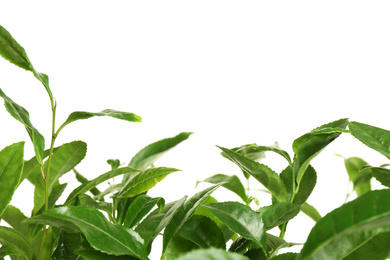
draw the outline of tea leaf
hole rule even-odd
[[[387,259],[390,255],[390,249],[389,245],[390,237],[390,232],[382,232],[384,233],[380,233],[372,238],[367,242],[364,244],[359,248],[344,258],[342,259],[345,260],[356,260],[379,259]]]
[[[44,138],[32,124],[30,120],[29,114],[27,110],[13,101],[9,97],[5,95],[3,91],[0,88],[0,95],[4,100],[4,104],[7,110],[13,117],[24,125],[31,139],[33,144],[36,157],[40,165],[43,165],[43,154],[45,143]]]
[[[70,114],[65,122],[58,128],[57,133],[57,134],[67,125],[75,121],[79,120],[86,119],[96,116],[109,116],[114,118],[123,120],[131,122],[140,122],[142,121],[141,117],[138,116],[132,113],[118,111],[110,109],[107,109],[100,112],[95,113],[91,112],[77,111]]]
[[[1,217],[1,219],[8,223],[11,227],[21,233],[26,239],[28,236],[28,229],[29,229],[27,224],[22,222],[28,218],[17,208],[11,205],[8,205],[6,209],[3,213]]]
[[[150,197],[146,195],[140,195],[135,198],[135,199],[130,205],[127,210],[123,225],[126,227],[131,228],[139,222],[142,218],[146,216],[153,207],[157,204],[159,206],[160,212],[164,207],[165,201],[162,197],[154,198]]]
[[[179,171],[178,169],[161,167],[156,168],[151,168],[137,174],[129,180],[125,187],[119,192],[118,197],[121,198],[128,197],[132,197],[149,190],[171,173],[174,172]]]
[[[300,211],[300,205],[295,205],[291,203],[285,202],[281,202],[276,204],[275,204],[261,208],[258,210],[260,217],[262,220],[264,224],[264,228],[267,230],[271,229],[279,225],[289,221],[291,219],[295,217]]]
[[[298,253],[283,253],[285,254],[280,254],[276,256],[271,258],[271,260],[296,260]]]
[[[254,159],[247,156],[244,152],[246,149],[250,149],[250,151],[254,152],[254,151],[258,152],[262,152],[271,151],[282,156],[282,157],[286,159],[289,164],[292,162],[290,157],[288,153],[285,151],[281,149],[279,149],[277,143],[274,144],[276,145],[270,146],[264,146],[252,145],[242,146],[236,150],[232,150],[240,154],[253,160],[255,160]]]
[[[81,233],[67,233],[62,231],[58,236],[58,240],[57,245],[51,257],[53,257],[50,259],[57,260],[63,259],[70,260],[75,260],[79,257],[75,253],[74,251],[78,249],[85,239]]]
[[[127,167],[122,167],[124,168],[119,168],[115,170],[110,171],[103,174],[94,179],[84,183],[79,186],[70,193],[64,205],[70,205],[74,202],[78,195],[83,194],[87,192],[95,187],[101,183],[107,180],[120,175],[123,174],[134,174],[138,172],[137,170]]]
[[[42,215],[44,215],[62,220],[71,222],[79,228],[93,248],[108,254],[119,255],[129,255],[141,258],[142,259],[148,259],[145,248],[143,239],[135,232],[122,226],[109,223],[101,212],[92,207],[76,206],[78,207],[61,207],[52,209],[44,212]]]
[[[33,251],[31,247],[29,242],[27,240],[22,234],[17,231],[13,229],[8,227],[0,226],[0,244],[5,246],[9,246],[10,247],[19,254],[25,259],[28,260],[32,259],[33,255]]]
[[[385,186],[390,187],[390,170],[386,168],[380,167],[370,167],[367,169],[370,169],[372,174],[381,184]]]
[[[86,151],[86,144],[81,141],[75,141],[73,142],[64,144],[56,149],[53,153],[51,162],[50,167],[50,174],[46,177],[49,183],[49,187],[48,191],[51,195],[52,190],[61,176],[74,168],[85,157]],[[36,213],[45,203],[44,195],[45,193],[45,186],[43,178],[38,178],[35,183],[34,198],[34,207],[33,212]],[[44,165],[45,167],[45,172],[48,173],[49,161],[46,161]]]
[[[27,55],[25,50],[12,36],[5,28],[0,25],[0,55],[5,59],[17,66],[33,73],[36,78],[43,84],[51,99],[53,101],[53,96],[50,89],[49,84],[48,76],[44,74],[37,72],[32,65]]]
[[[221,203],[215,203],[207,204],[203,206],[209,209],[219,220],[225,224],[233,231],[237,233],[243,237],[254,241],[256,244],[262,248],[264,248],[266,240],[266,236],[264,223],[262,219],[259,214],[254,211],[248,206],[241,204],[237,202],[223,202]]]
[[[354,186],[354,190],[356,191],[357,196],[360,196],[365,193],[371,190],[371,186],[370,182],[371,176],[366,176],[369,178],[365,178],[364,182],[360,182],[359,179],[364,175],[366,175],[360,170],[365,166],[369,164],[360,158],[356,157],[351,157],[346,159],[345,158],[344,162],[349,178],[352,182]]]
[[[153,241],[159,234],[172,220],[172,219],[176,214],[182,207],[187,198],[186,196],[181,199],[167,204],[166,204],[163,210],[157,209],[151,213],[136,227],[135,231],[140,234],[141,237],[145,240],[145,244],[148,244],[148,251],[150,250],[150,246]]]
[[[360,141],[369,147],[377,151],[385,156],[390,160],[390,131],[358,122],[349,122],[349,129],[352,135]]]
[[[297,181],[298,187],[307,168],[311,160],[317,156],[324,148],[334,140],[344,131],[348,124],[348,119],[340,119],[340,120],[329,123],[319,127],[304,135],[300,137],[293,142],[293,150],[295,154],[293,165],[293,171]]]
[[[322,218],[318,211],[311,205],[306,202],[301,205],[301,211],[304,213],[316,222],[317,222]]]
[[[193,133],[189,132],[183,132],[171,138],[168,138],[158,141],[147,146],[138,152],[131,160],[128,166],[142,171],[146,170],[149,167],[158,159],[167,152],[183,141],[187,139]],[[124,176],[123,182],[126,183],[131,176]]]
[[[24,150],[24,142],[20,142],[11,145],[7,147],[0,151],[0,217],[6,209],[11,200],[14,193],[19,184],[22,173],[24,162],[23,158]]]
[[[199,182],[206,182],[210,183],[215,184],[222,182],[226,182],[221,186],[233,192],[239,196],[243,201],[245,203],[249,202],[248,201],[248,197],[247,197],[245,189],[239,178],[236,175],[230,176],[222,174],[217,174],[205,179],[201,181],[197,181],[197,185]]]
[[[286,188],[283,182],[278,175],[278,174],[273,171],[265,165],[254,161],[247,158],[236,153],[231,150],[221,147],[219,147],[232,161],[244,171],[250,174],[262,184],[280,201],[286,201],[287,197],[287,193]]]
[[[390,230],[390,190],[378,190],[367,192],[353,201],[347,203],[323,217],[312,229],[305,244],[296,260],[309,259],[341,259],[355,251],[379,233]]]
[[[196,259],[209,260],[222,260],[220,259],[229,260],[249,260],[249,258],[240,254],[231,252],[226,252],[225,250],[213,248],[208,248],[210,249],[202,249],[194,250],[188,253],[177,258],[176,260],[192,260]]]
[[[167,226],[164,232],[163,239],[163,248],[162,259],[166,258],[165,257],[165,253],[168,247],[171,240],[178,232],[183,225],[193,214],[197,207],[219,187],[224,183],[220,183],[215,185],[214,185],[203,190],[197,193],[187,200],[185,203],[178,211],[174,216],[171,222]]]
[[[226,249],[226,247],[223,233],[216,223],[209,218],[201,215],[193,215],[188,221],[184,223],[184,224],[179,231],[180,236],[193,242],[199,246],[203,248],[208,248],[210,247]]]
[[[165,255],[164,259],[167,260],[174,260],[188,252],[197,249],[199,249],[199,246],[193,242],[180,236],[179,234],[176,234],[172,239],[165,253]]]

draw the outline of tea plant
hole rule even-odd
[[[298,138],[292,143],[294,156],[276,146],[245,145],[231,149],[220,147],[222,155],[240,168],[244,176],[217,174],[202,181],[212,185],[190,197],[185,196],[175,201],[166,202],[164,197],[150,197],[146,193],[168,175],[178,169],[152,165],[159,157],[189,137],[192,133],[186,132],[148,145],[134,156],[127,166],[123,167],[118,160],[109,160],[112,169],[91,180],[87,179],[75,169],[86,155],[86,144],[80,140],[56,146],[55,142],[62,129],[75,121],[96,116],[107,116],[131,122],[140,122],[141,118],[135,114],[108,109],[98,113],[75,111],[57,129],[56,124],[56,102],[49,86],[48,76],[36,71],[29,60],[25,51],[8,32],[0,25],[0,55],[12,63],[31,72],[43,85],[49,97],[52,111],[52,132],[49,149],[45,149],[45,139],[30,121],[29,113],[0,90],[7,111],[26,128],[34,148],[35,157],[24,161],[24,142],[18,142],[0,150],[0,218],[9,225],[0,225],[0,259],[8,256],[12,259],[148,259],[156,237],[162,235],[162,246],[161,259],[206,259],[267,259],[280,260],[335,259],[385,259],[390,253],[390,189],[371,190],[370,181],[374,177],[385,186],[390,186],[390,170],[383,165],[379,167],[368,166],[362,159],[356,157],[345,159],[346,168],[357,195],[356,199],[345,204],[322,217],[315,208],[306,202],[316,185],[317,173],[310,163],[325,147],[344,133],[351,134],[369,147],[390,158],[390,131],[345,119],[341,119],[321,126]],[[316,222],[300,252],[279,254],[279,250],[297,245],[284,239],[289,223],[301,210]],[[28,180],[34,187],[34,199],[31,216],[27,217],[16,207],[10,204],[13,194],[22,182]],[[251,206],[256,200],[242,184],[240,177],[261,183],[272,197],[271,205],[258,208]],[[273,152],[285,159],[287,167],[279,174],[259,161],[266,152]],[[58,199],[64,194],[67,184],[61,182],[63,175],[73,172],[80,185],[69,193],[64,203],[59,204]],[[211,194],[221,186],[237,194],[242,201],[218,202]],[[119,176],[123,177],[121,181],[101,191],[99,185]],[[270,229],[279,231],[279,237],[270,233]]]

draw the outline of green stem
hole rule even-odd
[[[54,145],[56,137],[55,129],[56,107],[56,103],[54,98],[51,98],[52,120],[52,133],[50,149],[47,165],[46,173],[43,171],[45,170],[43,164],[41,167],[41,173],[44,181],[45,189],[45,200],[44,209],[48,211],[49,203],[49,192],[50,180],[49,178],[53,151],[54,149]],[[43,234],[41,240],[37,256],[37,260],[39,260],[39,256],[44,246],[46,239],[47,234],[50,230],[50,227],[47,228],[45,225],[43,229]]]

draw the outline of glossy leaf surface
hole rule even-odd
[[[380,232],[390,231],[390,190],[377,190],[368,192],[354,200],[344,205],[328,214],[319,221],[317,223],[311,231],[308,238],[297,259],[297,260],[308,259],[341,259],[352,253],[366,243]]]
[[[306,170],[311,160],[317,156],[324,148],[334,140],[344,131],[348,124],[348,119],[341,119],[336,121],[323,125],[300,137],[293,142],[293,150],[295,154],[293,166],[293,171],[296,177],[297,184],[299,185]]]
[[[376,178],[381,184],[385,186],[390,187],[390,170],[386,168],[380,167],[370,167],[369,169],[371,170],[372,176]]]
[[[279,148],[277,143],[274,143],[276,144],[272,146],[268,146],[250,145],[242,146],[236,150],[233,150],[236,152],[240,154],[253,160],[256,160],[246,155],[248,154],[247,150],[248,150],[252,153],[249,154],[256,152],[261,153],[268,151],[271,151],[282,156],[282,157],[286,159],[289,164],[292,162],[290,157],[288,153],[285,151]]]
[[[342,259],[345,260],[358,260],[377,259],[375,260],[383,259],[387,259],[390,255],[390,232],[382,232],[372,238],[355,251],[349,255]]]
[[[150,246],[153,241],[167,225],[171,222],[173,218],[176,214],[183,206],[184,202],[186,201],[187,197],[183,197],[182,199],[166,204],[163,210],[157,209],[151,213],[136,227],[135,231],[140,234],[140,236],[144,239],[146,244],[150,247]]]
[[[25,50],[12,36],[5,28],[0,25],[0,55],[5,59],[9,61],[19,67],[32,72],[37,79],[43,84],[51,99],[54,99],[50,89],[47,75],[37,72],[32,65],[27,55]]]
[[[8,223],[10,226],[19,232],[27,238],[29,229],[28,224],[22,222],[27,218],[21,211],[21,210],[11,205],[8,205],[6,209],[3,213],[1,217],[1,219]]]
[[[367,173],[362,172],[361,169],[365,166],[369,164],[360,158],[356,157],[351,157],[346,159],[345,158],[344,162],[350,181],[353,183],[357,196],[360,196],[365,193],[371,190],[371,186],[370,182],[371,176],[368,176],[363,182],[358,180],[361,180],[363,175]]]
[[[280,201],[286,201],[287,197],[287,193],[286,188],[283,182],[280,178],[278,174],[271,170],[270,168],[263,164],[256,162],[238,154],[228,149],[221,147],[219,147],[232,161],[244,171],[250,174],[257,180],[262,184]]]
[[[243,201],[245,203],[247,203],[248,199],[245,189],[242,183],[238,177],[234,175],[231,176],[223,174],[217,174],[212,176],[201,181],[199,181],[196,183],[202,182],[206,182],[210,183],[215,184],[222,182],[226,182],[221,186],[233,192],[239,196]]]
[[[3,245],[11,247],[11,248],[25,259],[28,260],[32,259],[33,253],[33,251],[27,239],[20,233],[11,228],[2,226],[0,226],[0,244]]]
[[[305,202],[301,206],[301,211],[304,213],[316,222],[318,222],[322,217],[318,211],[311,205]]]
[[[271,229],[279,225],[289,221],[291,219],[295,217],[300,211],[300,207],[299,205],[295,205],[291,203],[285,202],[282,202],[275,204],[261,208],[258,210],[260,217],[262,220],[264,224],[264,228],[267,230]]]
[[[67,199],[65,203],[65,205],[70,205],[74,202],[78,195],[83,194],[94,188],[101,183],[107,180],[112,178],[123,174],[127,174],[132,175],[138,173],[139,171],[133,169],[128,167],[122,167],[124,168],[119,168],[115,170],[110,171],[103,174],[94,179],[84,183],[79,186],[71,192]]]
[[[390,149],[389,151],[390,143],[390,131],[358,122],[349,122],[349,129],[354,137],[369,147],[377,151],[385,156],[390,160]]]
[[[168,151],[173,148],[180,143],[188,138],[192,133],[190,132],[183,132],[171,138],[168,138],[158,141],[147,146],[138,152],[131,160],[128,166],[142,171],[146,170],[150,166],[159,158],[163,155]]]
[[[24,162],[23,158],[24,152],[24,142],[21,142],[10,145],[0,151],[0,217],[6,209],[11,200],[14,193],[19,184],[21,177],[23,169]]]
[[[85,156],[87,147],[85,143],[81,141],[75,141],[73,142],[64,144],[56,149],[53,153],[49,171],[48,167],[50,161],[46,161],[44,165],[45,167],[45,173],[48,174],[46,177],[49,184],[48,192],[51,193],[54,186],[62,175],[73,169],[76,165],[80,163]],[[39,176],[35,183],[34,198],[34,207],[33,212],[36,213],[45,203],[45,185],[43,179]]]
[[[160,211],[164,208],[165,201],[162,197],[155,198],[145,195],[139,195],[141,196],[137,196],[135,200],[131,203],[127,210],[123,225],[126,227],[131,228],[136,225],[139,221],[145,217],[154,206],[158,204]]]
[[[226,248],[225,243],[224,236],[221,230],[214,221],[207,217],[200,215],[196,215],[194,214],[188,221],[184,223],[184,224],[179,231],[180,236],[195,243],[200,247],[205,248],[209,248],[211,247],[224,249]]]
[[[143,239],[134,231],[108,222],[102,213],[95,208],[79,206],[77,207],[60,207],[46,211],[42,214],[45,215],[62,220],[71,222],[79,228],[93,248],[94,248],[108,254],[119,255],[130,255],[138,257],[142,259],[148,259],[145,248]]]
[[[220,187],[223,183],[218,184],[214,185],[203,190],[197,193],[191,197],[185,202],[183,206],[179,208],[177,212],[173,217],[171,222],[167,226],[164,232],[163,237],[163,248],[162,259],[164,259],[166,251],[170,243],[173,238],[178,232],[185,222],[191,217],[198,206],[212,194],[216,189]]]
[[[200,249],[192,251],[188,253],[177,258],[176,260],[195,260],[199,259],[206,260],[222,260],[220,259],[227,260],[249,260],[249,258],[244,256],[243,255],[231,252],[226,252],[225,250],[213,248],[208,248],[210,249]]]
[[[59,127],[59,131],[67,125],[75,121],[79,120],[86,119],[97,116],[107,116],[131,122],[140,122],[142,121],[141,117],[138,116],[132,113],[127,112],[123,112],[110,109],[107,109],[100,112],[95,113],[91,112],[77,111],[70,114],[65,122]]]
[[[207,204],[203,206],[209,209],[219,220],[225,224],[233,231],[237,233],[243,237],[254,241],[259,247],[264,247],[266,240],[266,236],[264,223],[259,214],[252,210],[250,207],[237,202],[224,202],[220,203],[215,203]]]
[[[3,92],[0,88],[0,95],[4,100],[4,104],[7,110],[13,117],[24,125],[32,141],[37,160],[38,160],[39,164],[43,165],[43,154],[44,150],[45,142],[44,138],[32,124],[30,118],[28,111],[24,108],[16,103],[3,93]]]
[[[154,187],[158,182],[162,181],[165,177],[174,172],[179,171],[178,169],[162,167],[155,168],[151,168],[137,174],[129,180],[125,187],[122,189],[118,195],[119,198],[132,197],[147,191]]]

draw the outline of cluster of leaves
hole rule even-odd
[[[385,186],[390,187],[390,170],[383,167],[370,167],[361,159],[356,157],[345,159],[346,168],[358,197],[322,217],[315,208],[306,202],[316,185],[317,173],[310,163],[324,148],[343,133],[350,133],[364,144],[390,158],[390,132],[382,129],[345,119],[341,119],[321,126],[293,141],[293,157],[277,146],[261,146],[252,144],[230,149],[219,147],[223,156],[238,166],[242,171],[244,179],[254,178],[272,195],[272,205],[255,209],[249,205],[257,198],[252,198],[238,176],[217,174],[202,181],[212,185],[190,197],[184,197],[172,202],[166,202],[163,197],[149,197],[147,192],[171,173],[179,171],[175,168],[155,167],[154,162],[165,153],[189,137],[192,133],[186,132],[148,145],[134,156],[127,166],[120,166],[119,160],[109,160],[112,169],[90,181],[75,169],[86,155],[86,144],[79,140],[55,147],[55,140],[62,129],[75,121],[96,116],[107,116],[132,122],[140,122],[141,118],[135,114],[108,109],[97,113],[77,111],[70,114],[66,121],[56,129],[55,124],[56,103],[49,86],[48,76],[36,71],[29,60],[25,51],[7,31],[0,25],[0,55],[15,65],[32,72],[45,88],[49,96],[53,115],[51,143],[49,149],[45,149],[45,139],[31,122],[27,110],[13,101],[0,89],[7,111],[25,126],[33,144],[35,157],[24,161],[24,142],[15,143],[0,151],[0,219],[8,224],[0,226],[0,258],[23,259],[148,259],[156,236],[162,235],[162,248],[161,259],[206,259],[261,259],[284,260],[331,259],[384,259],[390,255],[390,189],[371,190],[370,181],[374,177]],[[284,240],[288,222],[302,211],[316,222],[300,252],[279,254],[280,249],[296,245]],[[18,208],[10,204],[13,194],[22,182],[28,180],[34,187],[34,203],[30,218],[25,216]],[[280,174],[258,161],[264,157],[265,152],[276,153],[286,160],[286,167]],[[60,182],[63,175],[73,171],[80,185],[72,191],[61,206],[57,202],[68,185]],[[219,202],[210,195],[221,186],[237,194],[242,202]],[[121,182],[100,192],[98,185],[118,176],[122,176]],[[280,236],[271,235],[270,229],[280,229]]]

